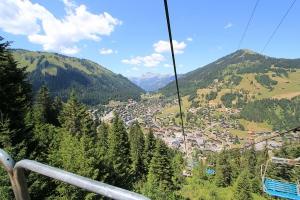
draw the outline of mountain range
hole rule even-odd
[[[158,90],[158,89],[163,87],[170,82],[175,80],[175,75],[168,74],[166,75],[162,75],[158,73],[157,73],[146,72],[145,74],[144,72],[141,76],[137,77],[127,77],[128,79],[145,90],[146,91],[153,91]],[[177,74],[178,79],[181,75],[182,74]]]
[[[20,67],[27,66],[28,78],[33,87],[35,94],[39,89],[43,85],[47,86],[54,97],[57,96],[65,102],[68,100],[71,90],[75,90],[79,100],[87,105],[107,104],[111,100],[127,101],[129,99],[139,100],[141,94],[146,92],[141,88],[134,84],[125,77],[120,74],[116,74],[111,71],[92,61],[63,55],[57,53],[43,52],[37,52],[20,49],[10,49],[16,61],[18,61]]]

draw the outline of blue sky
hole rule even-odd
[[[164,74],[174,74],[171,58],[165,13],[163,0],[78,0],[74,1],[68,0],[0,0],[0,34],[5,40],[14,41],[12,48],[19,48],[37,51],[55,52],[67,55],[91,60],[114,72],[127,76],[138,76],[145,72],[150,72]],[[257,0],[172,0],[168,0],[169,10],[177,69],[177,73],[186,73],[210,63],[237,50]],[[282,19],[295,0],[260,0],[257,6],[244,38],[239,49],[246,48],[256,52],[261,53],[266,44]],[[271,40],[263,52],[264,55],[281,58],[300,58],[300,2],[296,1]]]

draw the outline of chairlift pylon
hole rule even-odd
[[[272,196],[280,197],[289,199],[300,200],[299,181],[294,170],[293,171],[296,177],[297,181],[296,183],[292,183],[287,181],[276,180],[268,178],[266,178],[266,173],[270,162],[275,163],[286,165],[296,166],[300,166],[300,157],[296,159],[289,159],[283,158],[273,157],[267,161],[266,165],[261,165],[261,173],[262,179],[263,191]]]

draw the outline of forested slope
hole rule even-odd
[[[35,52],[25,50],[13,49],[11,51],[20,67],[28,66],[27,68],[29,80],[33,87],[35,94],[42,85],[46,86],[50,89],[51,93],[54,97],[57,96],[62,100],[66,102],[72,90],[75,90],[78,96],[79,100],[88,105],[107,104],[111,100],[127,101],[129,99],[133,99],[137,100],[140,98],[140,94],[145,92],[145,91],[131,82],[126,78],[119,74],[116,74],[89,60],[70,57],[55,53]]]

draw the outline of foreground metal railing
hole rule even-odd
[[[133,192],[120,188],[103,183],[87,178],[78,175],[62,170],[30,160],[22,160],[16,163],[14,161],[4,150],[0,149],[0,160],[3,165],[8,173],[16,200],[26,200],[30,199],[27,184],[24,173],[24,169],[26,169],[43,175],[78,187],[112,199],[121,200],[149,200],[149,198]]]

